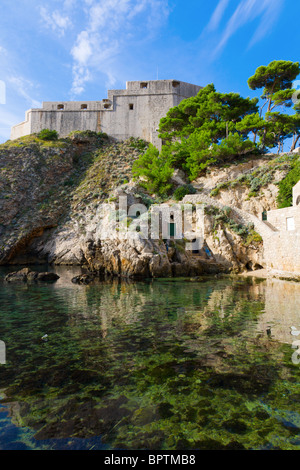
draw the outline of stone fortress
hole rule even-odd
[[[175,80],[156,80],[152,81],[127,81],[125,90],[109,90],[107,99],[100,101],[93,101],[43,102],[41,109],[31,109],[26,112],[25,121],[13,127],[11,133],[12,140],[31,134],[39,132],[44,129],[56,130],[61,138],[73,131],[82,131],[89,130],[97,132],[103,132],[118,140],[124,140],[130,137],[141,138],[160,148],[162,143],[158,137],[158,127],[161,118],[165,116],[169,109],[179,104],[182,100],[196,95],[202,87],[195,85]]]

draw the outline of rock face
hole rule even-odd
[[[168,247],[161,239],[144,238],[136,229],[136,225],[143,222],[143,214],[129,216],[126,220],[118,203],[120,197],[126,197],[129,207],[134,204],[152,207],[156,201],[135,182],[131,181],[132,164],[145,149],[147,144],[134,138],[120,144],[94,136],[76,134],[76,137],[48,147],[34,141],[25,145],[14,141],[14,146],[0,146],[0,204],[1,208],[0,225],[0,264],[52,263],[58,265],[79,265],[87,267],[91,273],[138,278],[176,276],[195,276],[232,271],[254,270],[264,266],[262,237],[258,236],[263,225],[253,226],[253,214],[260,217],[261,211],[276,207],[277,182],[289,171],[287,162],[276,162],[277,156],[260,158],[214,171],[192,183],[198,191],[196,204],[201,203],[206,207],[205,224],[205,247],[198,253],[187,250],[182,240],[171,240]],[[174,175],[174,186],[184,183],[184,175],[178,171]],[[130,229],[130,236],[124,236],[122,229],[123,218]],[[260,186],[252,173],[259,170],[262,181]],[[88,276],[72,281],[79,283],[89,283]],[[230,215],[223,213],[224,206],[232,210]],[[114,226],[115,215],[119,226]],[[26,273],[26,279],[33,275]]]
[[[212,169],[206,176],[198,178],[195,182],[195,187],[203,193],[212,197],[217,201],[225,205],[237,208],[254,215],[261,219],[263,212],[276,209],[276,198],[278,194],[278,188],[277,183],[283,179],[291,168],[291,160],[288,155],[283,156],[273,155],[265,155],[267,156],[249,158],[247,161],[239,164],[234,164],[222,169]]]
[[[183,276],[198,275],[204,273],[216,273],[224,270],[223,264],[215,262],[215,258],[209,259],[204,252],[197,255],[185,250],[184,246],[180,240],[170,241],[168,248],[162,240],[145,239],[140,233],[134,230],[122,233],[122,225],[118,225],[116,230],[112,217],[119,209],[115,210],[115,202],[103,204],[96,208],[88,206],[82,211],[80,220],[73,218],[66,224],[57,229],[46,232],[29,246],[30,252],[40,259],[46,259],[50,263],[66,265],[71,264],[79,264],[86,265],[92,272],[117,276],[141,278],[150,277]],[[141,198],[137,192],[139,187],[132,183],[117,189],[114,194],[125,197],[133,204],[141,204]],[[75,282],[85,282],[85,279],[76,279]]]

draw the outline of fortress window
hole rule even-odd
[[[87,104],[82,104],[81,107],[82,111],[83,110],[87,109]]]
[[[134,104],[130,103],[129,106],[129,110],[133,110],[134,108]]]
[[[111,108],[111,104],[106,103],[108,104],[104,104],[104,108],[107,109]]]
[[[179,86],[180,86],[180,82],[176,81],[173,81],[172,84],[173,87],[175,88]]]
[[[148,87],[148,83],[146,82],[141,82],[140,84],[140,88],[143,89],[149,88]]]
[[[59,110],[63,110],[64,109],[64,105],[63,104],[59,104],[58,106],[57,104],[57,109]]]
[[[290,217],[286,219],[287,230],[290,231],[296,230],[295,229],[295,222],[293,217]]]

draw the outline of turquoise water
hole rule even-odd
[[[54,284],[7,284],[0,281],[0,339],[6,343],[6,364],[0,366],[0,449],[276,449],[300,449],[299,365],[292,344],[298,337],[291,335],[291,327],[300,328],[300,284],[245,278],[207,278],[200,282],[183,279],[170,279],[139,282],[100,282],[87,286],[73,285],[70,280],[77,272],[64,268],[57,269],[60,279]],[[1,269],[0,277],[12,269]],[[47,341],[40,339],[47,334]]]

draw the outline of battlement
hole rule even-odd
[[[157,131],[161,117],[165,116],[169,109],[179,104],[183,99],[197,95],[201,87],[199,86],[175,80],[152,80],[148,81],[126,81],[126,89],[118,90],[108,90],[108,97],[99,101],[66,101],[44,102],[41,109],[31,109],[26,112],[25,121],[13,127],[11,133],[11,140],[30,134],[39,132],[45,128],[57,131],[60,137],[64,137],[73,131],[79,130],[83,131],[88,130],[99,132],[104,132],[118,140],[124,140],[130,137],[141,138],[152,143],[160,149],[161,143]]]

